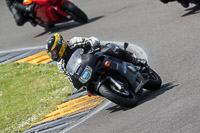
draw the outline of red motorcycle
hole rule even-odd
[[[23,3],[24,6],[27,6],[32,4],[34,5],[34,9],[33,13],[29,14],[37,24],[43,27],[48,27],[48,28],[52,27],[56,24],[73,20],[82,24],[87,23],[88,19],[87,15],[78,7],[74,4],[68,0],[24,0]]]

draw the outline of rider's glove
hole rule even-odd
[[[101,41],[97,38],[92,36],[91,38],[90,36],[86,42],[89,42],[92,48],[92,49],[96,49],[101,47],[100,42]]]
[[[25,13],[32,13],[34,9],[34,4],[30,4],[32,5],[25,6]]]
[[[17,2],[13,4],[13,7],[16,8],[16,9],[21,11],[25,13],[26,14],[32,13],[34,9],[35,4],[33,4],[25,6],[22,4],[18,2]]]

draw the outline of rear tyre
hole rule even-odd
[[[149,80],[145,85],[144,88],[151,91],[154,91],[159,89],[162,83],[162,81],[160,77],[156,72],[151,69],[149,70],[151,73]]]
[[[74,20],[82,24],[87,23],[88,22],[88,18],[86,14],[78,7],[73,4],[65,2],[64,2],[62,6],[62,9],[63,7],[66,11],[66,13],[69,13],[70,12]]]
[[[133,107],[137,105],[137,99],[136,95],[130,92],[130,95],[126,97],[122,96],[119,95],[112,90],[108,89],[104,84],[99,88],[99,93],[104,97],[113,102],[119,105],[127,107]]]

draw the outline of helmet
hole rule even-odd
[[[49,56],[53,61],[59,61],[63,56],[67,46],[67,42],[64,40],[62,36],[57,33],[55,34],[48,39],[46,43],[46,49]]]

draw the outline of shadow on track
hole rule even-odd
[[[133,108],[124,107],[119,105],[114,105],[116,106],[113,106],[107,109],[109,111],[111,112],[109,113],[113,113],[119,111],[126,111]]]
[[[153,99],[167,91],[172,89],[177,86],[179,85],[174,85],[175,81],[173,82],[167,83],[163,85],[162,85],[160,89],[156,91],[145,91],[138,99],[138,105],[136,107],[144,103]],[[107,109],[108,111],[109,109],[110,113],[113,113],[119,111],[126,111],[130,109],[133,109],[131,108],[125,107],[117,105],[113,106]]]
[[[186,11],[190,11],[189,12],[181,16],[184,17],[189,15],[193,15],[199,13],[200,13],[199,9],[200,11],[200,6],[198,5],[195,6],[191,8],[186,9]]]
[[[61,31],[67,30],[80,26],[88,24],[98,20],[104,17],[105,16],[97,16],[99,17],[90,18],[86,24],[80,24],[76,22],[71,22],[59,24],[52,28],[46,29],[45,30],[45,31],[35,36],[34,38],[36,38],[48,33],[55,33]]]
[[[174,85],[175,81],[168,83],[162,85],[160,89],[156,91],[146,91],[139,97],[138,101],[138,105],[142,104],[146,102],[156,98],[158,96],[169,90],[173,89],[175,87],[179,85]]]

